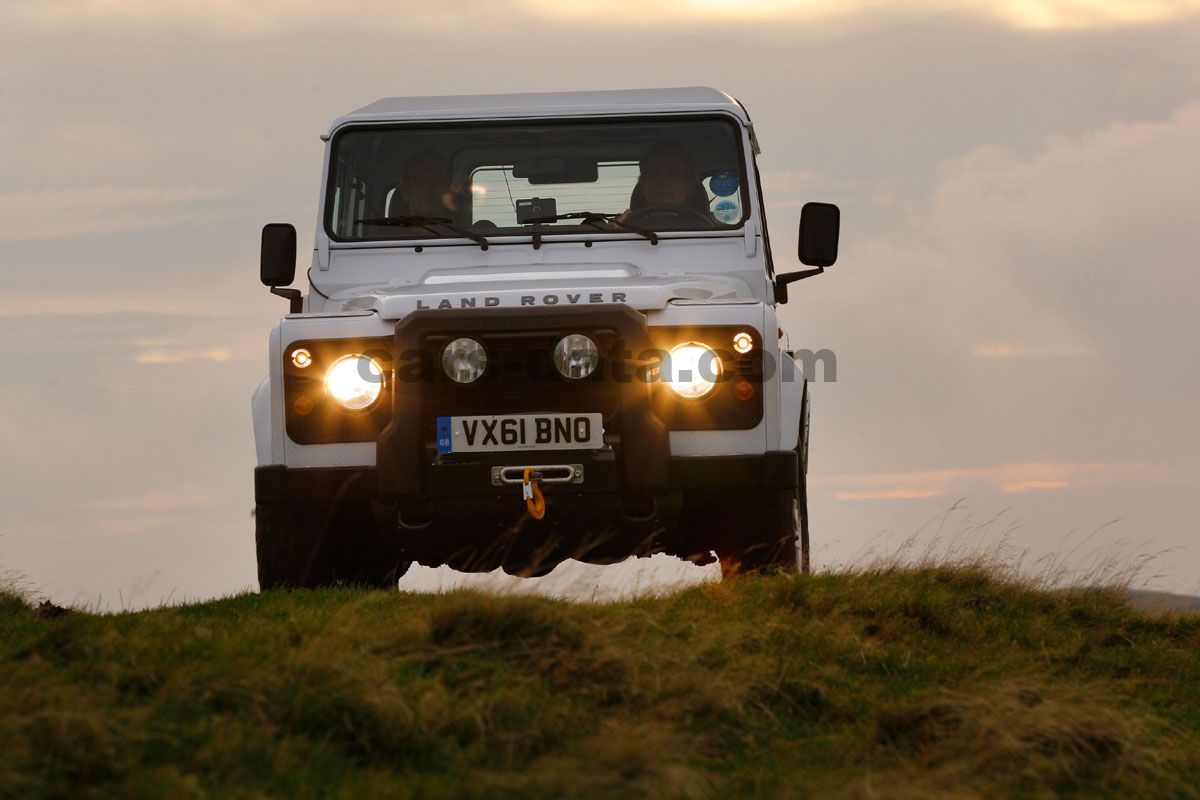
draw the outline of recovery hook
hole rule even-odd
[[[535,471],[533,467],[528,467],[524,470],[522,484],[522,496],[526,503],[528,512],[533,519],[542,519],[545,515],[545,503],[543,494],[538,484],[541,474]]]

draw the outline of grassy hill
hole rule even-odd
[[[1200,615],[1144,615],[1129,608],[1120,590],[1040,592],[992,577],[983,569],[939,567],[796,579],[750,578],[660,597],[603,605],[577,605],[537,598],[463,593],[435,596],[343,590],[241,596],[202,604],[117,615],[39,615],[14,593],[0,595],[0,796],[729,797],[1200,796]]]

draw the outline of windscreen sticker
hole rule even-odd
[[[709,185],[711,190],[716,196],[723,197],[727,197],[734,194],[738,191],[739,183],[737,175],[730,171],[721,171],[716,173],[711,177]]]
[[[729,200],[723,200],[716,203],[712,208],[712,215],[720,222],[726,224],[735,224],[741,219],[741,212],[738,204]]]

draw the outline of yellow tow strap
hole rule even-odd
[[[522,493],[525,500],[529,514],[534,519],[542,519],[545,515],[545,501],[537,481],[531,478],[534,471],[531,467],[525,469],[523,474]]]

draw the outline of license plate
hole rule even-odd
[[[597,449],[603,446],[603,434],[602,414],[535,414],[437,417],[437,452],[442,453],[485,452],[521,450]]]

